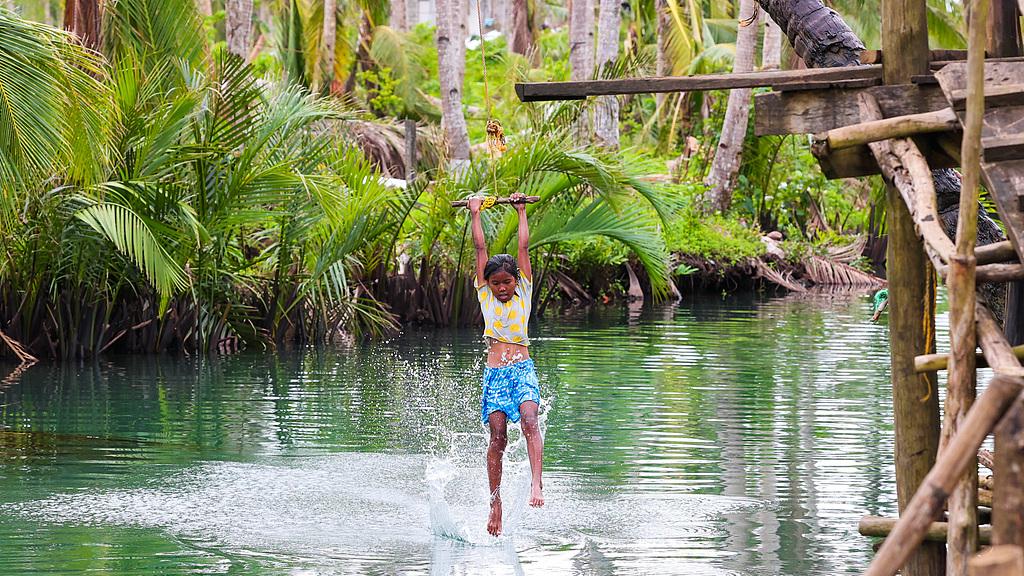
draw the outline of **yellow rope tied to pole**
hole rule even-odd
[[[480,47],[485,100],[488,119],[486,126],[486,140],[489,153],[492,160],[507,150],[504,132],[501,124],[493,115],[493,107],[489,92],[487,73],[484,32],[481,3],[477,0],[478,31],[480,36]]]

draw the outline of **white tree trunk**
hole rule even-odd
[[[442,100],[442,124],[449,160],[453,167],[457,169],[469,162],[469,142],[467,126],[461,102],[465,67],[465,49],[467,10],[466,0],[436,0],[436,39],[438,51],[439,80]]]
[[[420,21],[420,4],[419,0],[392,0],[395,1],[405,1],[406,5],[406,21],[408,30],[412,30]]]
[[[321,90],[325,87],[329,91],[334,79],[337,29],[337,0],[323,0],[324,14],[320,45],[320,72],[318,86]]]
[[[208,18],[212,16],[212,5],[211,0],[197,0],[196,3],[197,9],[200,15],[205,18]]]
[[[600,0],[600,12],[598,28],[597,55],[597,64],[600,78],[605,76],[605,67],[617,61],[619,50],[619,42],[621,19],[620,12],[621,0]],[[619,149],[619,102],[615,96],[599,96],[596,103],[595,128],[595,134],[598,145],[610,149]]]
[[[662,77],[670,75],[672,71],[672,64],[669,59],[669,32],[672,25],[669,11],[668,0],[656,0],[655,4],[657,24],[656,63],[656,76]],[[657,93],[655,97],[657,108],[661,114],[665,114],[664,105],[667,97],[666,93]]]
[[[225,4],[226,12],[225,32],[228,50],[244,59],[248,58],[252,43],[251,35],[252,27],[253,0],[226,0]]]
[[[393,29],[403,31],[408,29],[407,9],[405,0],[391,0],[390,7],[389,26]]]
[[[43,0],[43,22],[48,25],[53,26],[54,24],[53,14],[51,0]]]
[[[729,209],[742,157],[742,148],[747,130],[751,96],[751,89],[733,89],[730,93],[720,139],[709,175],[705,183],[709,189],[707,197],[707,208],[713,211],[724,212]],[[755,24],[740,28],[737,35],[736,50],[733,73],[750,72],[753,68],[757,37],[759,27]],[[739,19],[749,18],[753,10],[753,0],[740,0]]]
[[[762,54],[762,69],[767,70],[778,70],[781,66],[782,42],[782,35],[780,27],[773,21],[766,11],[762,11],[762,17],[765,27],[764,32]]]
[[[593,0],[570,0],[569,15],[570,79],[576,81],[590,79],[593,73],[594,61],[594,11]]]

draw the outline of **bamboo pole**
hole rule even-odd
[[[952,108],[946,108],[941,110],[864,122],[831,130],[815,136],[815,154],[819,155],[842,149],[888,139],[926,133],[942,132],[959,128],[959,121],[956,114]]]
[[[939,354],[922,355],[915,358],[915,369],[918,373],[944,370],[948,369],[949,354],[943,353]],[[988,363],[983,354],[976,353],[975,360],[977,368],[984,368],[989,367]],[[1024,359],[1024,345],[1020,345],[1012,348],[1012,352],[1018,360]]]
[[[877,537],[889,537],[899,519],[879,516],[865,516],[859,521],[858,531],[862,536]],[[948,533],[948,522],[933,522],[928,525],[924,540],[932,542],[946,542]],[[979,526],[979,542],[986,545],[991,543],[992,531],[991,526]]]
[[[949,261],[950,271],[947,282],[950,305],[950,333],[951,351],[945,415],[940,452],[961,426],[976,396],[976,368],[975,364],[976,334],[974,315],[976,300],[976,261],[974,250],[976,242],[979,192],[982,119],[984,114],[984,80],[985,30],[990,0],[975,0],[969,24],[969,38],[964,132],[961,147],[963,175],[956,235],[956,255]],[[967,469],[957,483],[948,501],[949,523],[947,554],[947,575],[952,576],[968,576],[968,562],[978,549],[977,510],[978,490],[977,479],[977,451],[967,455]]]
[[[535,203],[540,200],[540,196],[525,196],[520,203]],[[509,198],[497,198],[494,204],[513,204],[518,203]],[[468,206],[468,200],[459,200],[457,201],[451,201],[451,206],[456,207],[464,207]]]
[[[998,545],[976,555],[969,561],[969,576],[1019,576],[1024,573],[1024,551],[1020,546],[1008,545]]]

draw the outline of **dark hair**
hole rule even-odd
[[[515,258],[508,254],[498,254],[489,258],[485,265],[483,274],[485,280],[489,280],[490,276],[499,271],[503,271],[508,273],[518,280],[519,278],[519,269]]]

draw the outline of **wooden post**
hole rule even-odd
[[[956,253],[950,260],[947,286],[950,302],[950,336],[951,348],[949,378],[944,425],[942,431],[943,446],[956,433],[975,399],[976,390],[975,285],[976,258],[974,252],[977,230],[982,120],[984,112],[984,64],[985,34],[989,0],[974,0],[970,22],[965,125],[961,148],[963,175],[956,238]],[[967,468],[951,494],[948,502],[949,522],[946,572],[951,576],[967,576],[969,561],[978,548],[977,507],[978,484],[976,455],[970,455]]]
[[[1024,545],[1024,445],[1020,442],[1024,435],[1024,399],[1017,397],[995,431],[995,461],[993,497],[993,544]]]
[[[988,35],[987,50],[991,57],[1012,57],[1021,55],[1021,36],[1017,0],[992,0],[990,16],[987,20]]]
[[[887,271],[890,299],[890,344],[895,436],[895,454],[898,506],[901,516],[935,460],[939,438],[938,396],[935,374],[920,375],[914,372],[914,356],[934,352],[934,274],[914,229],[913,220],[897,189],[890,183],[887,187],[888,208],[887,213],[889,235],[887,253]],[[882,50],[887,56],[883,65],[883,79],[886,84],[906,84],[913,76],[928,73],[928,47],[926,5],[924,0],[882,0]],[[941,544],[925,543],[908,558],[904,573],[908,576],[936,576],[944,572],[944,548]]]
[[[1003,545],[993,547],[977,555],[970,560],[970,576],[1019,576],[1024,573],[1024,551],[1018,546]]]

